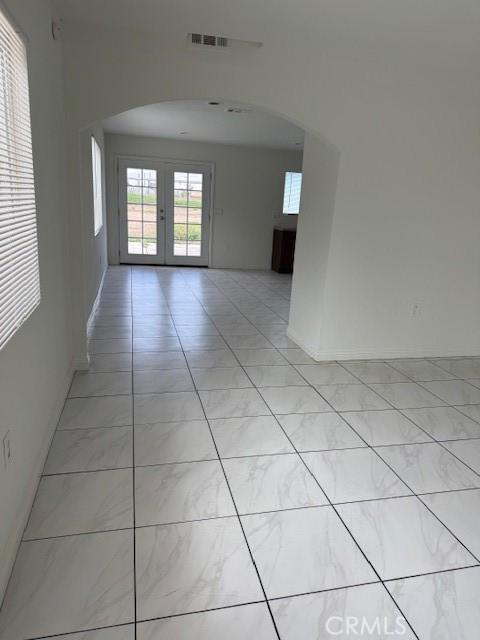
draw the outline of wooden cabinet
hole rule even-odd
[[[272,258],[271,269],[280,273],[293,273],[293,268],[295,247],[296,235],[296,230],[279,228],[274,228],[273,241]]]

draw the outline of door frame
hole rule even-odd
[[[165,224],[164,207],[163,203],[164,199],[164,185],[160,180],[160,173],[163,177],[164,172],[162,164],[153,160],[136,161],[130,162],[130,159],[119,158],[117,162],[117,206],[118,236],[119,248],[118,255],[120,264],[137,264],[160,265],[165,263]],[[156,223],[157,241],[157,252],[155,255],[147,254],[128,254],[128,208],[126,196],[128,192],[126,169],[130,166],[137,168],[143,168],[157,171]],[[158,249],[161,246],[160,257],[158,257]],[[162,247],[159,241],[161,238],[164,242]]]
[[[206,163],[188,163],[184,162],[178,163],[166,163],[164,175],[166,179],[164,184],[165,196],[165,264],[175,266],[187,265],[188,266],[209,266],[210,250],[210,237],[212,216],[211,197],[211,187],[205,190],[202,201],[202,240],[201,242],[202,256],[183,256],[174,254],[174,229],[173,231],[175,209],[173,204],[175,187],[174,183],[175,177],[175,173],[179,171],[184,171],[188,173],[202,173],[206,178],[211,180],[211,167]],[[208,215],[208,220],[203,221],[205,215]],[[204,242],[204,233],[208,233]]]
[[[113,189],[115,201],[117,239],[118,245],[118,260],[119,264],[147,264],[158,266],[182,266],[182,261],[171,263],[167,263],[167,257],[166,244],[167,240],[166,225],[164,235],[164,261],[160,263],[150,259],[149,256],[137,256],[143,260],[136,262],[137,261],[122,262],[121,257],[122,225],[121,216],[120,193],[120,162],[168,164],[183,166],[202,166],[209,169],[210,173],[210,187],[208,191],[208,198],[209,202],[208,211],[208,249],[207,264],[202,266],[211,267],[214,230],[213,226],[214,216],[215,174],[215,162],[207,160],[190,160],[170,158],[162,158],[155,156],[147,156],[124,154],[113,154],[115,169],[115,173]],[[166,212],[165,200],[166,196],[165,183],[162,186],[162,202],[157,201],[157,209],[162,208]],[[184,265],[187,266],[199,266],[192,263]],[[157,183],[157,194],[158,192],[158,181]],[[175,258],[182,258],[180,255]]]

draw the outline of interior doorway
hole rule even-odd
[[[118,159],[118,202],[120,262],[130,264],[205,266],[209,265],[210,229],[211,212],[210,207],[213,172],[210,164],[123,157]]]

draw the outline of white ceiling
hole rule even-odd
[[[334,48],[344,55],[400,57],[415,64],[426,62],[437,66],[452,65],[477,69],[480,56],[480,0],[55,0],[58,13],[67,22],[85,22],[115,28],[139,29],[162,34],[162,40],[180,40],[190,32],[208,33],[247,40],[263,42],[265,46],[286,46],[293,53],[307,47],[312,61],[318,53]]]
[[[178,101],[150,105],[128,111],[105,120],[103,124],[106,131],[114,133],[230,144],[301,150],[303,147],[304,131],[293,124],[281,118],[240,105],[225,103],[213,106],[204,101]],[[225,110],[232,107],[241,109],[241,113],[230,113]]]

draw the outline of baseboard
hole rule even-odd
[[[63,387],[59,393],[55,403],[49,423],[50,427],[46,434],[42,448],[37,457],[38,461],[32,473],[29,487],[19,511],[18,523],[15,529],[12,533],[5,547],[0,576],[0,608],[3,601],[19,548],[30,514],[47,457],[59,418],[65,402],[65,399],[69,389],[74,371],[72,367],[69,367],[66,374]]]
[[[107,272],[107,267],[103,272],[97,294],[91,309],[87,322],[87,333],[89,333],[96,312],[100,301],[101,295],[103,289],[105,277]]]
[[[287,337],[289,338],[300,348],[308,355],[315,360],[318,360],[317,353],[316,349],[311,345],[304,342],[292,328],[289,325],[287,328]]]
[[[389,348],[369,348],[351,349],[319,350],[307,344],[288,326],[287,332],[287,336],[312,358],[317,361],[376,360],[383,360],[407,358],[429,358],[431,359],[449,357],[480,357],[480,347],[477,346],[469,349],[464,346],[455,348],[423,347]]]
[[[414,347],[410,348],[389,348],[338,350],[334,350],[318,351],[314,360],[322,361],[361,360],[388,360],[393,359],[426,358],[433,359],[440,358],[479,357],[480,349],[476,348],[469,350],[464,347],[449,349],[442,349],[433,347]]]
[[[72,361],[72,370],[75,371],[88,371],[90,368],[90,361],[89,356],[87,353],[85,357],[78,358],[74,358]]]

